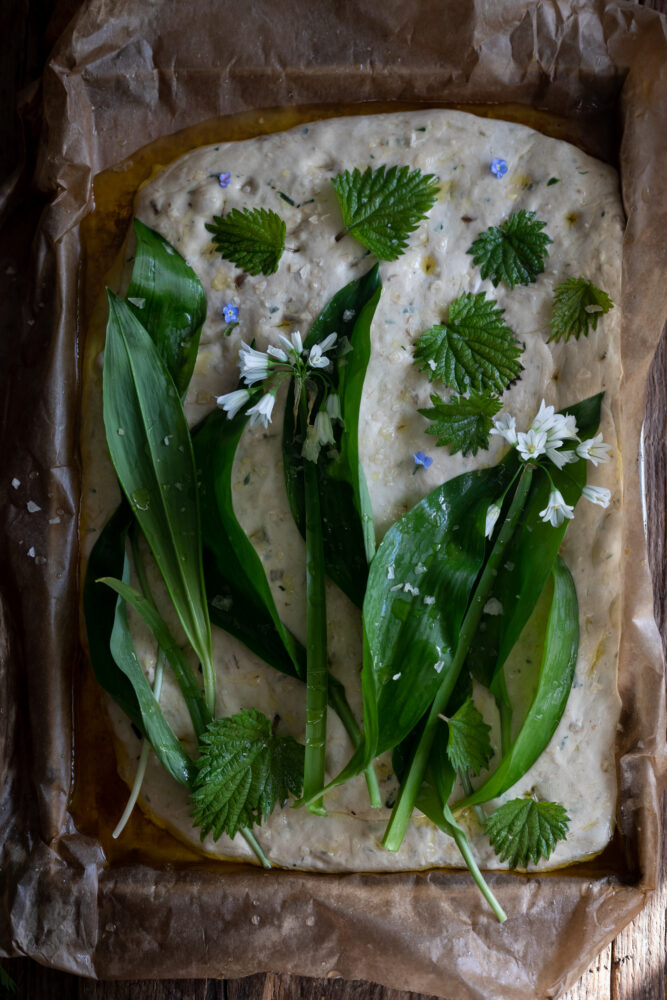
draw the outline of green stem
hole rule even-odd
[[[272,865],[266,856],[262,848],[251,829],[243,826],[239,831],[253,851],[263,867],[267,869],[271,869]]]
[[[473,790],[472,784],[469,775],[467,771],[460,771],[459,774],[463,788],[465,792],[466,796],[472,794]],[[474,807],[475,814],[480,825],[484,830],[487,821],[487,817],[482,806],[479,805]]]
[[[438,715],[444,712],[466,658],[499,566],[527,499],[532,477],[532,467],[526,466],[523,471],[507,515],[475,589],[459,634],[459,640],[449,669],[446,673],[434,699],[408,773],[402,784],[382,841],[384,848],[396,852],[400,847],[412,815],[419,789],[423,779],[438,723]]]
[[[478,866],[470,848],[466,835],[456,822],[449,806],[445,805],[443,810],[445,819],[449,827],[447,831],[453,838],[473,878],[485,899],[486,899],[497,918],[501,923],[507,920],[507,915],[499,904],[485,880]]]
[[[344,689],[336,683],[331,683],[330,677],[329,690],[329,702],[341,721],[355,749],[361,744],[362,734],[345,696]],[[370,805],[374,808],[379,808],[383,805],[376,773],[371,761],[364,771],[368,790]]]
[[[322,815],[326,814],[321,795],[316,795],[324,787],[328,688],[326,601],[324,556],[317,463],[304,459],[306,578],[306,606],[307,614],[306,637],[307,668],[306,711],[306,742],[304,772],[304,798],[314,800],[308,803],[309,811]],[[300,402],[300,416],[301,430],[305,439],[308,418],[306,392],[302,390]]]

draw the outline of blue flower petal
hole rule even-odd
[[[239,317],[239,308],[230,302],[223,306],[222,312],[224,320],[228,323],[237,322]]]
[[[230,172],[221,172],[218,176],[219,184],[221,188],[225,188],[229,186],[231,180],[231,176]]]
[[[491,163],[490,170],[498,179],[502,178],[508,171],[508,167],[506,161],[501,158],[493,158]]]
[[[433,458],[420,451],[413,455],[413,458],[415,462],[415,466],[418,467],[429,468],[433,461]]]

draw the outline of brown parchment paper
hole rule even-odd
[[[21,303],[3,412],[0,619],[0,955],[24,954],[51,966],[101,978],[239,976],[261,971],[361,979],[462,1000],[532,1000],[554,996],[577,980],[595,955],[634,916],[657,881],[661,834],[659,806],[665,768],[665,704],[663,671],[643,533],[639,455],[649,367],[667,315],[667,30],[660,16],[629,3],[574,0],[375,1],[237,0],[90,0],[76,15],[51,56],[40,93],[42,130],[35,185],[48,199],[31,247],[31,293]],[[487,879],[511,917],[499,926],[464,871],[383,875],[317,875],[201,863],[148,862],[139,858],[108,864],[100,842],[79,832],[70,809],[76,731],[73,692],[81,677],[78,641],[78,454],[81,222],[92,209],[92,178],[147,143],[207,119],[255,108],[364,101],[463,103],[516,102],[615,129],[628,224],[623,262],[624,372],[621,438],[625,467],[624,568],[625,591],[619,684],[624,706],[618,746],[618,850],[599,864],[531,878],[491,872]],[[651,510],[665,505],[661,442],[655,436],[664,419],[666,399],[658,387],[643,442],[652,473]],[[665,544],[651,517],[653,555]],[[664,385],[662,354],[654,384]]]

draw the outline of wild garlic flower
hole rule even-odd
[[[593,438],[580,442],[575,449],[578,456],[592,462],[595,467],[602,463],[610,462],[610,457],[608,453],[612,447],[602,441],[602,435],[599,434]]]
[[[338,420],[342,422],[341,408],[340,403],[340,397],[335,393],[331,393],[327,396],[326,403],[326,410],[331,420]]]
[[[599,505],[604,508],[608,507],[611,497],[611,491],[605,488],[596,486],[587,486],[589,485],[583,487],[582,494],[583,497],[593,503]]]
[[[308,365],[312,368],[327,368],[331,361],[323,355],[330,350],[334,347],[337,340],[337,333],[331,333],[320,342],[311,347],[308,357]]]
[[[262,425],[266,428],[268,428],[275,402],[275,392],[264,394],[254,406],[248,409],[247,414],[250,418],[249,426],[252,427]]]
[[[494,426],[490,432],[491,435],[497,435],[503,437],[509,444],[513,446],[517,444],[517,440],[516,421],[515,417],[505,411],[498,419],[493,421]]]
[[[264,380],[268,377],[272,363],[268,355],[253,348],[244,342],[242,342],[239,352],[239,362],[241,377],[245,382],[249,386]]]
[[[216,402],[218,406],[222,408],[226,412],[229,419],[233,419],[238,412],[251,398],[251,394],[246,389],[238,389],[228,393],[217,397]]]
[[[306,437],[303,444],[301,453],[302,457],[309,461],[317,462],[321,448],[317,430],[314,426],[309,424],[306,433]]]
[[[526,432],[518,432],[517,438],[516,448],[524,461],[529,461],[537,458],[546,453],[547,433],[543,430],[536,430],[532,428]]]
[[[544,522],[549,522],[555,527],[562,525],[565,519],[572,519],[574,516],[574,507],[566,503],[560,491],[554,488],[550,493],[547,507],[538,513]]]
[[[335,442],[331,420],[328,414],[325,410],[319,410],[315,417],[314,424],[320,445],[322,446],[335,444]]]
[[[501,508],[499,504],[495,503],[489,506],[486,513],[485,533],[485,537],[490,539],[493,533],[493,530],[500,514]]]

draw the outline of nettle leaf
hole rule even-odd
[[[486,829],[490,842],[501,861],[508,861],[510,868],[525,867],[531,862],[538,863],[541,858],[548,859],[555,848],[558,841],[566,838],[570,820],[564,806],[554,802],[537,802],[531,798],[519,798],[503,804],[492,815],[488,821]]]
[[[411,171],[408,166],[400,167],[395,166],[387,169],[384,165],[375,170],[367,168],[363,174],[357,169],[337,175],[332,181],[341,209],[346,230],[380,259],[389,261],[397,259],[406,249],[408,236],[426,216],[434,204],[439,190],[437,178],[431,174],[423,175],[419,169]]]
[[[494,752],[489,737],[491,727],[485,723],[483,717],[473,702],[472,698],[468,698],[453,716],[448,719],[448,739],[446,752],[453,769],[460,771],[470,770],[476,775],[488,766]]]
[[[192,796],[194,825],[201,827],[202,840],[211,831],[216,841],[224,832],[233,838],[240,828],[259,824],[270,815],[277,803],[283,804],[290,795],[297,797],[301,794],[304,762],[304,747],[291,737],[278,736],[272,733],[270,721],[256,709],[248,709],[226,718],[215,719],[202,736],[199,757],[196,763],[199,770]]]
[[[567,341],[574,336],[577,340],[581,335],[588,336],[590,326],[596,331],[599,318],[609,312],[613,307],[613,303],[608,294],[583,277],[567,279],[555,288],[551,319],[550,321],[551,333],[549,341]]]
[[[426,428],[426,433],[437,436],[437,446],[449,446],[450,455],[460,451],[465,455],[471,454],[475,455],[479,449],[487,449],[489,445],[489,433],[493,426],[492,419],[500,409],[502,404],[497,396],[490,394],[481,394],[471,391],[469,398],[454,396],[446,403],[437,393],[430,396],[433,407],[418,411],[433,424]]]
[[[251,275],[263,274],[268,275],[276,272],[285,247],[286,223],[272,210],[257,208],[240,210],[233,209],[223,217],[215,216],[212,224],[207,223],[206,228],[213,236],[213,242],[216,248],[225,259],[229,260]]]
[[[420,336],[415,347],[415,362],[419,364],[420,370],[427,373],[431,381],[438,380],[460,393],[471,390],[502,393],[512,382],[519,378],[523,368],[518,360],[523,348],[503,319],[504,310],[500,309],[494,300],[486,300],[486,292],[464,293],[451,304],[446,324],[433,326]]]
[[[545,260],[548,255],[547,247],[552,241],[548,234],[542,231],[547,223],[535,219],[535,212],[521,210],[511,216],[499,227],[491,227],[479,235],[467,252],[473,256],[473,262],[481,267],[481,278],[490,278],[495,288],[502,280],[512,290],[516,284],[528,284],[535,281],[538,275],[544,271]]]

